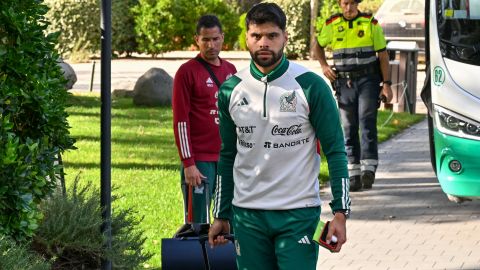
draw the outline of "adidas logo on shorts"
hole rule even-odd
[[[305,236],[301,238],[298,242],[298,243],[302,244],[306,244],[310,245],[311,243],[307,236],[305,234]]]

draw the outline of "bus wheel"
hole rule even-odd
[[[458,197],[453,195],[447,194],[446,194],[448,198],[451,202],[456,202],[454,203],[460,204],[466,201],[471,201],[471,199],[463,197]]]
[[[429,139],[430,153],[430,157],[432,168],[435,174],[436,175],[437,175],[436,160],[435,147],[434,142],[434,138],[433,129],[434,131],[433,122],[433,118],[428,114],[427,113],[428,125],[428,133]]]

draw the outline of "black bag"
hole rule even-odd
[[[233,241],[233,236],[230,235],[225,238],[231,240],[228,244],[210,248],[208,241],[208,231],[210,227],[210,201],[208,189],[208,181],[204,181],[205,194],[207,205],[207,223],[193,223],[192,191],[192,187],[183,183],[181,187],[185,190],[184,195],[184,223],[177,231],[172,238],[168,238],[162,239],[162,270],[237,270],[236,263],[236,253]]]

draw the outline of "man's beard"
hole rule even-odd
[[[249,51],[251,56],[255,63],[262,67],[269,67],[275,64],[278,60],[282,58],[283,54],[283,51],[284,47],[283,47],[277,52],[275,52],[269,49],[262,49],[254,52],[250,51]],[[271,57],[269,59],[265,60],[261,59],[261,58],[259,54],[261,52],[269,52],[271,53]]]

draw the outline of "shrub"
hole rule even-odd
[[[80,52],[87,55],[98,51],[100,43],[100,9],[99,0],[44,0],[50,9],[47,13],[46,16],[51,23],[48,28],[49,33],[60,32],[60,34],[56,48],[64,58],[69,57],[73,53]]]
[[[239,21],[239,23],[238,24],[241,30],[241,31],[238,37],[238,45],[241,50],[247,50],[246,39],[246,31],[247,33],[246,24],[246,13],[244,13],[240,16]]]
[[[135,34],[135,20],[131,8],[138,4],[138,0],[124,0],[122,1],[112,1],[112,50],[121,53],[119,54],[126,53],[129,57],[133,52],[137,51],[137,45]]]
[[[41,200],[53,191],[56,185],[55,179],[61,168],[57,163],[57,156],[64,151],[73,148],[73,140],[69,135],[65,106],[68,94],[64,88],[65,80],[57,63],[58,55],[54,49],[55,34],[45,36],[44,31],[48,25],[44,16],[48,7],[35,0],[1,0],[0,5],[0,149],[0,234],[8,235],[18,240],[30,237],[38,226],[38,220],[42,218],[37,206]]]
[[[141,231],[136,228],[141,221],[134,218],[136,212],[131,209],[113,211],[112,216],[112,248],[108,249],[104,247],[105,238],[99,229],[102,223],[100,203],[100,191],[89,184],[82,188],[78,188],[78,176],[72,188],[67,193],[65,197],[58,192],[42,204],[42,209],[45,217],[38,230],[33,240],[35,250],[52,260],[54,269],[99,269],[102,258],[111,260],[114,269],[131,269],[142,268],[143,263],[147,261],[152,255],[142,253],[142,247],[146,239]],[[115,201],[116,197],[111,199]]]
[[[29,251],[27,245],[17,243],[11,239],[5,236],[0,236],[0,269],[11,269],[34,270],[45,270],[50,269],[50,265],[44,259]]]
[[[293,59],[305,59],[309,52],[310,36],[309,30],[310,20],[310,0],[281,0],[275,2],[285,11],[287,18],[287,25],[286,29],[288,33],[288,42],[285,51],[288,58]]]
[[[180,50],[188,47],[194,43],[194,38],[196,23],[200,16],[206,14],[216,14],[222,23],[225,36],[225,40],[224,44],[225,48],[232,48],[237,39],[238,34],[240,30],[238,26],[238,16],[233,12],[233,8],[224,3],[222,0],[210,0],[206,1],[196,0],[158,0],[154,1],[150,0],[140,0],[138,5],[133,8],[135,16],[135,27],[140,51],[154,55],[173,50]]]

